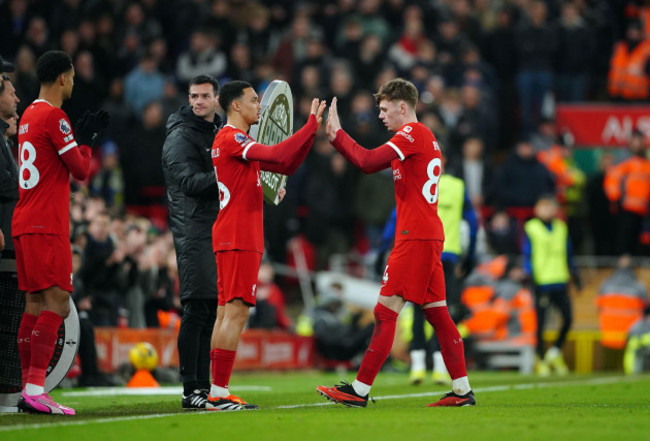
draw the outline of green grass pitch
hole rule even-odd
[[[154,395],[125,396],[122,389],[77,389],[57,390],[52,394],[54,399],[77,409],[78,415],[74,417],[17,414],[0,416],[0,441],[37,440],[61,441],[102,440],[204,440],[208,441],[263,440],[301,440],[308,441],[331,440],[472,440],[536,440],[545,441],[568,440],[650,440],[650,376],[625,377],[618,375],[574,375],[544,379],[512,373],[469,373],[478,403],[474,408],[424,408],[449,389],[431,382],[418,386],[408,385],[406,374],[380,373],[371,392],[376,401],[363,410],[330,404],[313,390],[320,384],[331,385],[341,379],[353,380],[354,372],[344,376],[314,372],[236,374],[231,380],[231,391],[262,408],[257,411],[225,412],[183,412],[180,406],[180,397],[164,386]]]

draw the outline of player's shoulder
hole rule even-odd
[[[214,143],[214,147],[222,149],[226,151],[236,152],[239,149],[244,148],[255,141],[244,131],[233,126],[225,125],[217,134]]]

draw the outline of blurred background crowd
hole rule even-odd
[[[80,310],[89,309],[94,325],[147,326],[174,326],[178,301],[178,279],[172,239],[166,224],[166,197],[160,159],[167,117],[187,101],[187,84],[197,74],[212,74],[222,82],[237,78],[251,82],[260,95],[273,79],[284,79],[291,85],[295,102],[295,127],[303,125],[313,96],[328,100],[337,95],[343,127],[362,145],[371,149],[390,138],[378,119],[372,93],[386,80],[401,76],[413,82],[420,91],[418,119],[432,129],[448,158],[447,172],[463,177],[483,230],[479,252],[519,255],[521,228],[540,194],[555,193],[561,204],[577,254],[615,256],[625,252],[647,256],[648,247],[636,239],[630,249],[621,249],[613,236],[621,203],[607,191],[607,171],[614,163],[634,155],[644,157],[649,135],[636,131],[627,146],[602,156],[600,171],[583,171],[574,163],[571,133],[557,133],[554,121],[555,103],[596,101],[643,102],[649,97],[619,93],[609,85],[614,50],[620,43],[631,49],[650,43],[650,4],[642,0],[339,0],[324,1],[247,0],[0,0],[0,54],[17,66],[12,78],[19,100],[19,115],[39,95],[34,61],[48,49],[63,49],[73,57],[76,74],[73,97],[62,105],[73,123],[87,110],[106,109],[111,113],[111,124],[94,156],[92,178],[76,183],[71,208],[71,239],[75,252],[75,295]],[[266,258],[277,268],[303,266],[311,271],[332,268],[332,256],[345,256],[348,270],[370,278],[382,230],[395,204],[390,170],[365,177],[336,152],[324,136],[318,136],[304,165],[288,180],[287,197],[279,207],[265,206]],[[295,278],[273,277],[273,266],[260,273],[276,311],[284,311],[284,301],[275,280],[286,293],[289,304],[298,300]],[[641,230],[630,233],[641,239],[648,226],[646,197]],[[274,326],[291,328],[290,320],[280,312]],[[642,75],[650,74],[650,51]],[[640,185],[650,187],[650,174]]]

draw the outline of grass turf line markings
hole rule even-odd
[[[90,388],[89,390],[79,391],[62,392],[62,396],[67,397],[107,396],[149,396],[172,395],[179,395],[183,393],[183,387],[145,388],[130,388],[122,387],[118,388],[112,387],[105,388]],[[273,389],[268,386],[243,385],[230,388],[234,391],[260,391],[269,392]]]
[[[168,417],[192,415],[203,415],[228,414],[228,412],[211,412],[176,412],[172,413],[103,418],[75,421],[71,419],[60,422],[38,424],[28,424],[0,427],[0,432],[8,432],[26,429],[37,429],[61,426],[77,426],[137,420],[143,420]],[[616,376],[593,379],[530,383],[511,385],[488,386],[474,389],[475,393],[495,392],[511,390],[522,390],[538,388],[571,387],[569,386],[589,385],[610,384],[634,380],[634,378],[623,376]],[[376,400],[386,400],[437,396],[447,390],[439,391],[434,391],[373,397]],[[327,406],[336,404],[331,402],[320,402],[294,405],[284,405],[265,408],[270,410],[277,409],[286,409]]]

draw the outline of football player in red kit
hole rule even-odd
[[[37,413],[75,415],[75,410],[55,403],[45,392],[44,387],[47,368],[53,353],[59,327],[69,313],[69,298],[72,291],[72,260],[69,231],[70,173],[78,180],[87,179],[90,167],[91,145],[97,132],[108,124],[108,114],[103,111],[85,114],[77,124],[76,139],[67,116],[61,109],[63,101],[71,97],[74,81],[74,71],[71,58],[63,51],[50,51],[43,54],[37,62],[37,73],[41,86],[39,96],[25,111],[20,121],[18,138],[19,146],[19,198],[12,220],[12,234],[15,246],[19,289],[26,292],[26,305],[19,329],[18,342],[22,368],[23,386],[19,407],[26,412]]]
[[[227,115],[227,123],[216,136],[212,148],[212,158],[217,178],[220,196],[220,211],[213,227],[213,248],[219,270],[218,285],[218,304],[217,317],[211,343],[212,379],[209,399],[214,409],[223,410],[254,409],[258,407],[230,394],[228,386],[241,333],[248,319],[250,307],[254,306],[258,273],[264,248],[263,229],[263,194],[260,169],[289,175],[295,172],[308,153],[322,118],[326,103],[317,99],[312,100],[310,116],[306,124],[291,137],[273,146],[261,145],[247,135],[250,126],[258,122],[261,108],[258,96],[250,84],[242,81],[231,81],[223,86],[219,95],[219,103]]]
[[[439,339],[444,360],[452,378],[452,391],[430,406],[473,406],[476,402],[468,381],[465,364],[463,342],[448,312],[445,295],[445,286],[441,256],[444,240],[442,223],[437,213],[438,183],[442,173],[442,155],[433,133],[417,119],[415,111],[418,95],[415,85],[403,79],[394,79],[381,86],[375,97],[380,110],[379,117],[389,131],[396,133],[389,141],[374,150],[367,150],[356,143],[341,127],[335,97],[330,107],[326,128],[326,133],[334,147],[354,165],[369,174],[392,166],[394,180],[397,215],[395,246],[388,259],[378,302],[374,310],[375,328],[367,351],[364,356],[357,377],[352,384],[346,383],[332,387],[319,386],[316,391],[332,401],[352,407],[366,407],[370,389],[392,346],[398,314],[406,302],[410,301],[421,307],[427,320],[434,328]]]

